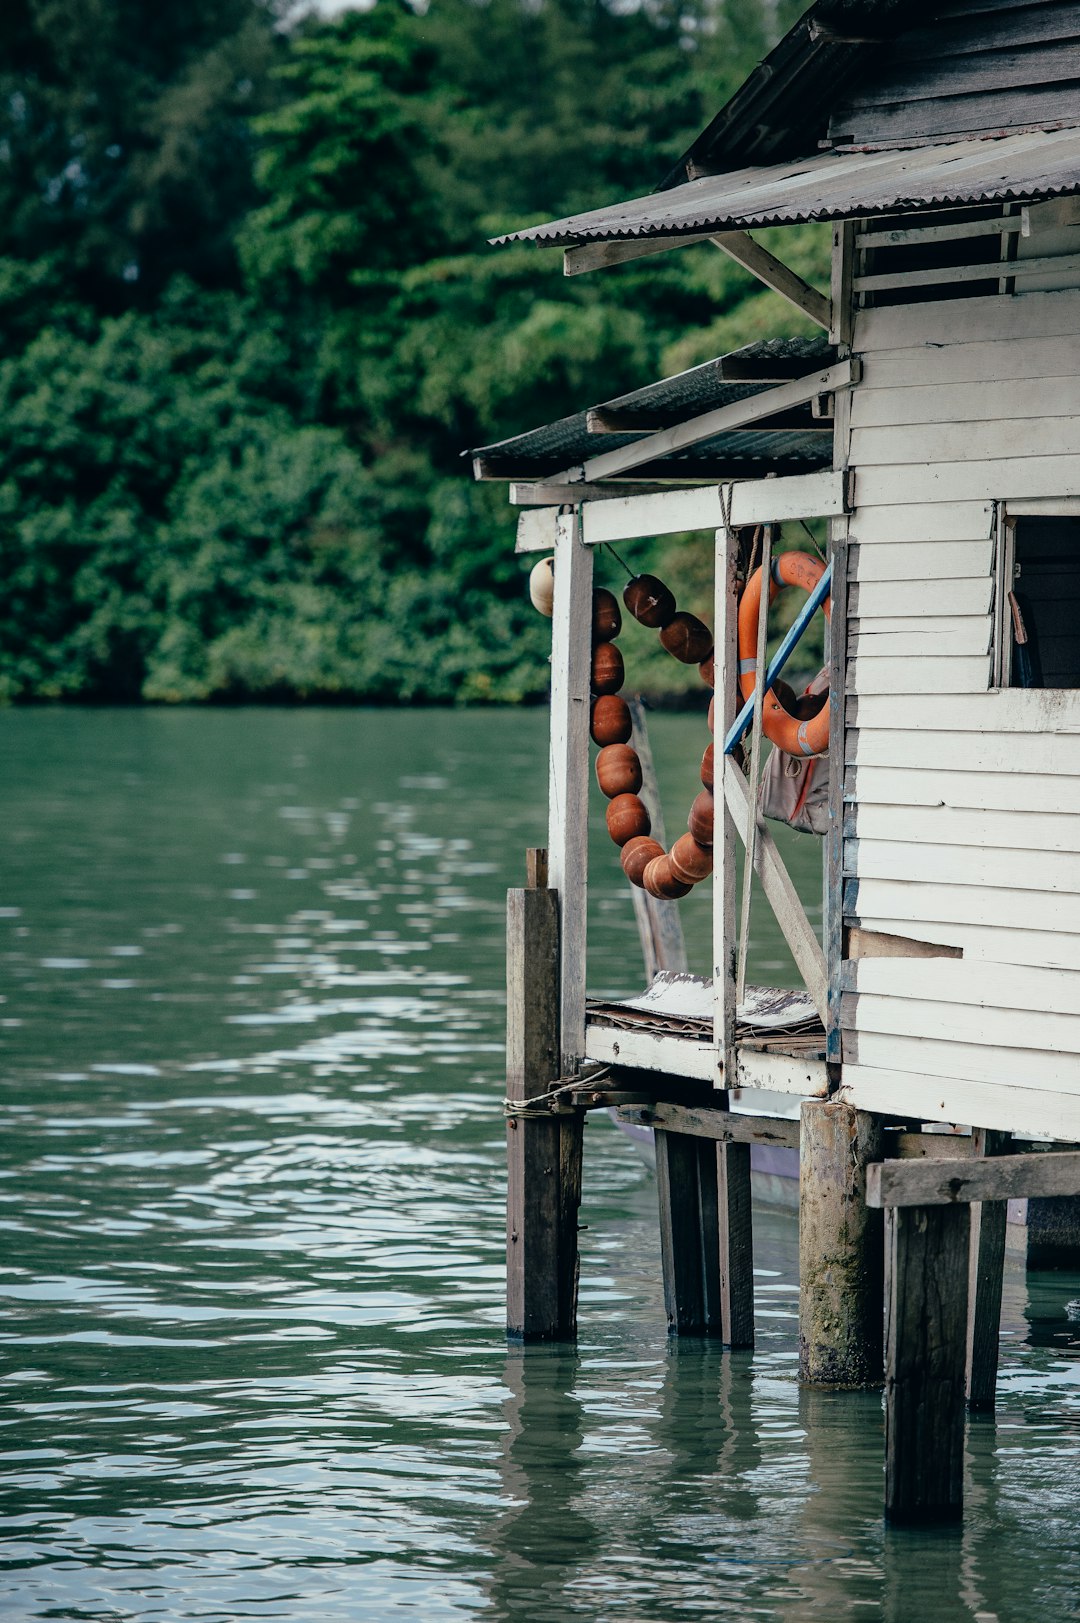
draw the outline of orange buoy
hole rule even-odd
[[[631,713],[624,700],[615,695],[606,695],[596,699],[592,705],[590,730],[593,741],[602,746],[629,741],[633,731]]]
[[[639,758],[635,750],[626,744],[612,744],[600,750],[596,762],[596,775],[601,792],[610,799],[624,793],[636,794],[642,787],[642,771]]]
[[[688,819],[688,827],[691,834],[700,845],[711,846],[713,842],[714,812],[714,798],[711,791],[703,789],[697,796],[692,804]]]
[[[814,716],[804,720],[792,715],[780,699],[774,687],[763,696],[762,727],[765,734],[781,751],[796,758],[822,754],[829,747],[829,708],[827,704]],[[738,617],[739,682],[743,701],[753,696],[756,684],[757,631],[762,585],[760,566],[748,579],[739,604]],[[810,593],[824,574],[826,565],[819,559],[802,551],[779,554],[773,561],[769,586],[770,603],[784,586],[797,586]],[[828,619],[831,611],[830,599],[826,598],[822,606]]]
[[[643,802],[635,793],[625,793],[617,796],[609,802],[606,815],[607,829],[614,843],[621,847],[633,838],[650,834],[651,821],[648,811]]]
[[[713,870],[713,854],[711,848],[702,845],[688,832],[681,836],[674,844],[669,855],[669,859],[673,875],[678,881],[692,885],[704,880]]]
[[[674,615],[660,631],[660,641],[666,650],[683,664],[700,664],[712,653],[713,643],[712,634],[700,619],[686,612],[679,612]]]
[[[623,590],[623,601],[627,609],[639,623],[653,629],[665,627],[676,613],[676,601],[670,590],[654,576],[643,574],[635,576]]]
[[[643,876],[646,867],[653,859],[664,855],[664,848],[658,841],[647,836],[634,836],[622,847],[620,860],[624,873],[631,883],[639,888],[643,888]]]
[[[708,655],[699,663],[699,673],[705,685],[711,688],[715,688],[714,652],[710,651]]]
[[[621,612],[615,595],[606,588],[595,588],[593,595],[593,610],[592,633],[594,643],[609,642],[619,635],[621,628]]]
[[[618,647],[612,642],[599,642],[593,650],[591,670],[591,685],[593,693],[599,695],[611,695],[617,693],[623,684],[625,675],[623,659]]]
[[[714,745],[710,743],[705,749],[702,759],[700,771],[700,779],[706,789],[712,791],[714,787]]]
[[[692,888],[691,884],[679,880],[673,872],[670,858],[665,853],[649,862],[644,871],[643,886],[649,894],[662,899],[678,899],[688,894]]]

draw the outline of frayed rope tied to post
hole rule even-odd
[[[503,1114],[508,1118],[544,1117],[563,1110],[572,1110],[578,1108],[570,1104],[562,1104],[566,1096],[583,1091],[610,1074],[612,1066],[602,1065],[590,1071],[581,1073],[575,1076],[555,1079],[544,1093],[527,1100],[503,1099]]]

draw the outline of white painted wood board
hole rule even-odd
[[[951,1043],[961,1043],[992,1050],[999,1057],[1016,1050],[1026,1054],[1038,1046],[1039,1053],[1051,1053],[1068,1062],[1071,1084],[1080,1093],[1080,1016],[1049,1012],[943,1002],[862,992],[841,997],[841,1024],[848,1030]],[[937,960],[939,965],[957,961]]]
[[[920,660],[880,658],[864,653],[849,663],[847,692],[854,694],[923,694],[938,693],[943,695],[986,692],[989,684],[990,662],[988,656],[926,657]]]
[[[849,731],[846,740],[847,761],[858,766],[913,767],[920,770],[937,765],[948,771],[970,771],[993,775],[1035,774],[1080,777],[1080,733],[1013,732],[999,735],[991,731],[946,731],[943,726],[949,715],[949,698],[942,696],[937,730],[916,726],[903,730],[876,729],[862,725]],[[1073,785],[1076,809],[1080,809],[1080,782]],[[903,689],[895,690],[897,707],[904,705]]]
[[[922,542],[939,547],[946,543],[981,543],[990,545],[994,523],[993,501],[983,499],[951,502],[941,501],[922,502],[913,498],[901,513],[891,508],[878,509],[872,508],[857,509],[850,517],[851,545],[859,544],[865,554],[871,546],[895,544],[900,549]],[[940,570],[942,574],[957,575],[983,572],[981,564],[971,568]]]
[[[946,705],[935,696],[908,696],[899,703],[890,695],[870,695],[849,700],[848,723],[867,730],[913,731],[955,729],[963,732],[1080,734],[1080,690],[997,689],[984,694],[951,697]]]
[[[990,583],[993,543],[988,539],[969,541],[923,541],[914,539],[904,542],[854,543],[850,556],[850,580],[861,588],[868,585],[898,586],[906,583],[911,590],[907,602],[925,602],[927,582],[932,579],[945,585],[958,582],[979,583],[984,591]],[[975,593],[973,601],[981,601],[981,593]],[[895,601],[906,601],[898,596]]]
[[[857,889],[849,882],[844,915],[864,922],[870,917],[895,919],[898,931],[924,939],[924,921],[935,919],[1008,929],[1031,929],[1080,936],[1080,897],[1068,892],[1045,892],[975,884],[960,884],[867,877],[857,879]]]
[[[860,766],[848,769],[845,785],[845,800],[890,805],[945,805],[985,810],[1076,814],[1079,791],[1076,778],[1022,773],[1001,774],[987,773],[976,770],[950,771],[927,764],[925,769]]]
[[[853,347],[860,355],[880,349],[917,348],[933,344],[952,345],[988,339],[998,342],[1050,337],[1075,338],[1080,331],[1080,293],[1071,289],[1063,292],[1021,293],[1011,296],[992,295],[978,298],[959,298],[912,304],[888,306],[856,313]]]
[[[933,622],[931,634],[942,634],[941,618],[989,617],[993,592],[993,583],[988,573],[978,573],[971,577],[942,576],[940,564],[950,564],[954,561],[946,556],[934,561],[939,565],[930,574],[916,579],[867,578],[861,569],[862,557],[856,561],[857,575],[849,583],[848,616],[864,623],[878,618],[912,616],[920,623]],[[878,567],[891,561],[874,559]]]
[[[1067,1142],[1080,1141],[1080,1099],[1039,1089],[1016,1090],[1009,1085],[949,1080],[863,1064],[844,1064],[839,1099],[862,1109],[931,1121],[949,1122],[1044,1136]]]
[[[865,845],[872,840],[901,841],[951,846],[958,845],[1080,854],[1080,807],[1074,816],[1039,812],[981,811],[943,806],[906,806],[860,802],[857,808],[849,808],[846,824],[853,825],[857,838]]]
[[[910,998],[920,1002],[955,1004],[997,1011],[1037,1011],[1073,1022],[1074,1034],[1080,1031],[1080,971],[1039,965],[1009,965],[961,959],[930,959],[870,957],[844,963],[842,971],[843,991],[902,1000]]]
[[[703,529],[717,530],[725,521],[720,485],[662,490],[658,492],[586,503],[583,510],[583,536],[588,545]],[[845,509],[845,477],[841,471],[828,470],[776,479],[735,482],[731,487],[731,515],[733,526],[842,514]]]
[[[680,1037],[641,1031],[630,1032],[589,1024],[585,1041],[586,1058],[591,1061],[617,1064],[622,1067],[723,1085],[723,1069],[720,1055],[713,1045]],[[741,1088],[764,1089],[774,1093],[804,1097],[824,1097],[829,1088],[825,1062],[811,1058],[769,1054],[741,1047],[736,1050],[735,1085]]]
[[[1080,970],[1080,937],[1034,930],[1004,928],[995,924],[987,926],[965,925],[926,919],[914,926],[908,921],[859,914],[857,922],[866,929],[892,934],[917,934],[919,938],[944,946],[954,946],[962,949],[966,958],[983,963],[1034,965]]]
[[[1070,852],[972,846],[923,844],[900,840],[845,840],[844,871],[847,877],[904,881],[919,884],[949,884],[1051,893],[1080,898],[1080,856]],[[1080,907],[1076,915],[1080,926]]]
[[[1042,1089],[1080,1095],[1080,1057],[1037,1049],[1002,1048],[984,1044],[944,1040],[911,1034],[910,1030],[898,1033],[863,1030],[843,1033],[844,1064],[849,1061],[944,1078],[1011,1085],[1019,1091]]]
[[[563,1069],[567,1072],[584,1053],[586,954],[590,691],[593,555],[581,542],[576,513],[560,516],[556,551],[551,671],[552,675],[550,724],[548,869],[550,887],[560,894],[560,1034]]]
[[[1032,419],[1080,416],[1080,349],[1078,345],[1076,371],[1062,371],[1060,357],[1053,376],[1039,374],[1010,380],[1003,388],[987,387],[988,379],[971,382],[949,382],[903,387],[860,387],[853,391],[851,407],[852,429],[863,430],[930,424],[971,424]]]
[[[924,501],[980,500],[999,498],[1003,493],[1017,497],[1080,495],[1080,454],[1016,457],[987,461],[969,460],[897,467],[859,467],[855,470],[855,505],[906,505],[914,498]]]
[[[851,461],[861,472],[872,467],[935,466],[969,461],[984,462],[1080,455],[1080,429],[1072,415],[1036,416],[1018,420],[1010,417],[1008,401],[1001,399],[999,415],[994,420],[977,422],[934,418],[915,425],[857,428],[851,434]],[[860,498],[865,486],[859,482]]]
[[[861,387],[873,390],[962,386],[973,383],[996,384],[1031,378],[1045,378],[1049,381],[1080,372],[1080,336],[1076,333],[1047,338],[996,338],[990,328],[983,338],[961,342],[928,344],[915,340],[909,345],[863,353],[864,371]]]
[[[557,538],[559,509],[555,507],[531,509],[520,512],[517,518],[515,552],[519,554],[533,552],[554,552]]]
[[[983,655],[989,653],[991,625],[988,615],[931,619],[913,625],[905,624],[894,630],[883,622],[861,618],[855,622],[859,629],[848,631],[848,658],[899,659],[908,661],[947,656],[951,658]]]

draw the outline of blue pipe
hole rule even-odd
[[[833,567],[830,562],[821,578],[808,597],[801,611],[785,636],[766,673],[765,692],[769,690],[780,675],[817,609],[829,594]],[[723,753],[729,755],[742,738],[752,722],[754,706],[753,693],[743,705],[724,740]]]

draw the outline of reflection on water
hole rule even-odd
[[[999,1415],[968,1427],[966,1527],[945,1537],[882,1529],[880,1398],[798,1392],[794,1222],[759,1214],[756,1239],[758,1347],[752,1356],[666,1341],[652,1183],[608,1122],[588,1126],[580,1347],[507,1351],[502,1334],[502,926],[504,889],[520,875],[522,848],[543,841],[544,715],[343,712],[0,713],[5,759],[5,855],[0,892],[2,1094],[0,1341],[3,1556],[0,1615],[20,1619],[532,1619],[821,1618],[1059,1620],[1078,1613],[1078,1278],[1008,1273]],[[639,983],[632,916],[595,804],[594,988],[627,992]],[[670,806],[693,798],[700,719],[658,717],[653,738]],[[695,895],[684,912],[695,962],[708,961],[707,903]],[[789,979],[778,939],[762,928],[754,975]],[[817,844],[792,841],[806,896],[817,895]]]

